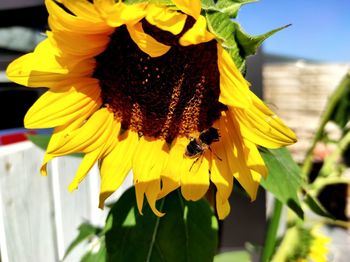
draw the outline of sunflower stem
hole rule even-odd
[[[273,212],[270,218],[269,218],[267,230],[264,247],[263,248],[261,260],[263,262],[269,262],[273,254],[275,248],[277,236],[277,233],[279,226],[281,216],[283,205],[280,201],[275,198],[274,201],[274,205]]]

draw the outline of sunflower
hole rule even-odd
[[[330,250],[329,249],[328,245],[331,241],[331,238],[322,233],[320,224],[314,226],[311,230],[311,231],[312,240],[308,256],[309,261],[318,262],[326,262],[328,261],[327,256],[328,255]]]
[[[238,181],[254,201],[260,179],[268,173],[256,145],[272,148],[296,143],[295,134],[249,90],[249,85],[236,67],[228,52],[207,28],[207,21],[201,14],[201,0],[173,0],[173,5],[156,4],[145,1],[132,4],[110,0],[45,0],[49,12],[47,38],[38,45],[34,51],[21,57],[10,64],[6,75],[14,82],[30,87],[45,87],[49,88],[27,112],[24,122],[26,128],[55,128],[44,157],[41,173],[45,176],[47,163],[56,157],[78,152],[85,153],[74,179],[68,187],[70,191],[75,190],[95,163],[99,162],[101,180],[100,193],[100,207],[103,207],[105,199],[117,189],[132,169],[138,207],[141,213],[145,195],[153,212],[159,216],[163,215],[156,207],[156,201],[179,187],[185,199],[196,201],[204,196],[211,182],[216,186],[216,207],[219,218],[223,219],[231,211],[228,199],[231,193],[234,179]],[[220,135],[219,140],[208,145],[198,138],[210,128],[216,129]],[[185,153],[191,140],[197,147],[198,153],[194,158]]]
[[[327,246],[331,240],[328,236],[324,235],[321,230],[322,224],[316,224],[311,227],[307,227],[303,224],[299,224],[288,229],[286,232],[282,242],[272,260],[272,262],[282,262],[280,261],[289,262],[327,262],[327,256],[329,253],[329,247]]]

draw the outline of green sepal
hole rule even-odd
[[[220,12],[226,14],[231,18],[236,18],[239,11],[242,6],[249,3],[257,2],[259,0],[220,0],[216,1],[212,0],[202,0],[202,9],[208,11],[213,11]]]
[[[242,51],[243,57],[245,57],[256,54],[258,49],[265,40],[274,34],[290,26],[291,24],[286,25],[257,36],[253,36],[248,34],[244,32],[240,25],[237,23],[235,23],[236,27],[236,40],[238,44]]]
[[[243,73],[245,72],[246,63],[246,59],[248,56],[256,54],[263,41],[277,32],[289,26],[289,25],[284,26],[270,31],[266,33],[257,36],[253,36],[245,33],[239,24],[231,19],[229,15],[219,12],[207,12],[206,17],[208,25],[209,30],[215,35],[218,40],[222,42],[222,46],[229,52],[238,69]]]

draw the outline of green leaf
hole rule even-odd
[[[107,255],[105,242],[103,238],[101,239],[100,239],[98,243],[99,245],[98,250],[92,250],[85,254],[81,260],[81,262],[101,262],[108,261],[107,259]]]
[[[71,251],[75,248],[81,243],[86,240],[87,240],[92,237],[97,235],[97,234],[102,230],[88,223],[84,223],[80,225],[78,229],[79,233],[78,235],[69,246],[64,256],[63,260],[69,255]]]
[[[202,0],[201,5],[202,5],[202,9],[207,10],[216,10],[215,5],[215,1],[213,0]]]
[[[350,113],[349,115],[350,109],[350,74],[347,74],[336,90],[334,92],[331,97],[329,101],[333,107],[331,111],[329,120],[331,120],[338,124],[341,128],[344,128],[349,121],[350,119]]]
[[[214,262],[232,262],[236,261],[243,262],[250,262],[251,260],[250,256],[248,252],[243,250],[241,251],[235,251],[222,253],[214,257]]]
[[[194,202],[185,201],[182,197],[180,192],[176,191],[156,203],[160,211],[167,213],[162,218],[156,217],[146,204],[143,209],[143,215],[140,215],[137,209],[135,198],[135,192],[133,188],[124,193],[111,210],[107,219],[106,230],[106,244],[108,256],[110,261],[150,261],[154,262],[161,261],[175,262],[180,261],[212,261],[216,251],[218,240],[218,223],[210,207],[206,201],[202,200]]]
[[[261,179],[261,184],[266,190],[270,192],[280,201],[284,204],[288,205],[301,219],[304,213],[301,207],[298,196],[298,192],[300,192],[302,180],[300,175],[301,173],[300,169],[291,156],[289,152],[286,148],[275,149],[271,149],[261,148],[260,152],[268,168],[269,172],[267,179]]]
[[[309,194],[306,194],[304,201],[312,211],[318,215],[329,218],[334,219],[336,218],[326,210],[319,201],[318,199],[313,196]]]
[[[48,134],[32,135],[28,134],[27,136],[28,140],[29,140],[34,144],[40,148],[44,150],[46,150],[47,147],[51,137],[52,136]]]

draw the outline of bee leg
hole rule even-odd
[[[211,148],[210,146],[209,148],[210,152],[214,154],[216,158],[220,161],[222,161],[222,160]]]
[[[194,161],[193,162],[189,170],[189,173],[191,171],[194,165],[198,160],[198,158]]]

